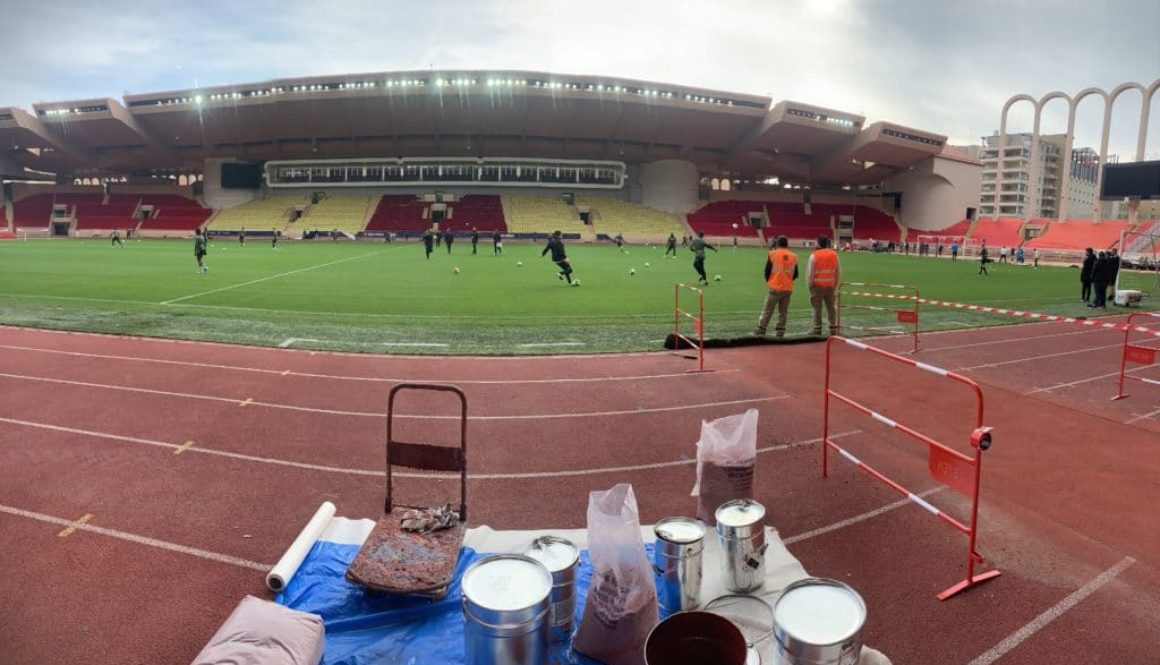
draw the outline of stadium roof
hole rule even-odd
[[[790,101],[775,103],[768,97],[626,79],[519,71],[415,71],[289,79],[124,96],[120,101],[108,98],[34,104],[32,114],[20,108],[0,107],[0,175],[17,178],[201,171],[205,158],[238,158],[246,161],[386,157],[502,157],[615,160],[633,163],[676,158],[696,163],[704,174],[816,184],[873,184],[924,159],[945,152],[946,136],[882,121],[867,125],[862,115]]]

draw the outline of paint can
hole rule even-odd
[[[549,630],[549,641],[553,643],[565,642],[570,638],[573,631],[575,608],[575,583],[579,557],[579,548],[569,540],[554,536],[544,536],[534,540],[525,552],[526,555],[541,562],[551,574],[553,584],[550,596],[550,605],[548,618]]]
[[[766,601],[759,597],[748,595],[726,595],[715,599],[706,604],[705,611],[721,616],[731,621],[741,632],[746,641],[749,652],[747,665],[759,665],[761,660],[759,651],[773,652],[764,644],[773,635],[773,609]]]
[[[645,665],[670,665],[677,663],[684,665],[749,665],[749,654],[745,639],[738,628],[727,619],[713,613],[698,611],[676,613],[657,624],[650,633],[645,644]]]
[[[466,665],[546,665],[548,652],[548,617],[553,578],[544,564],[527,556],[515,554],[500,554],[486,557],[472,564],[465,572],[462,579],[462,609],[464,617]]]
[[[764,523],[765,509],[763,505],[751,499],[737,499],[723,504],[716,510],[717,532],[723,553],[721,558],[725,588],[734,593],[747,593],[761,588],[764,584],[766,543],[764,536]]]
[[[691,518],[681,517],[669,517],[659,521],[653,526],[656,539],[654,546],[654,567],[658,600],[662,613],[666,614],[697,609],[700,605],[700,597],[702,578],[702,556],[706,529],[702,523]]]
[[[788,665],[854,665],[859,661],[863,642],[862,634],[867,614],[867,608],[862,598],[853,588],[839,581],[817,578],[809,578],[790,584],[774,602],[774,633],[778,658]]]

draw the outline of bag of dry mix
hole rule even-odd
[[[722,504],[733,499],[753,498],[753,482],[756,457],[756,445],[758,414],[757,409],[749,409],[745,413],[709,421],[702,421],[701,435],[697,445],[697,479],[690,495],[698,498],[697,517],[709,525],[715,525],[715,511]]]
[[[587,516],[589,556],[594,570],[580,625],[573,643],[574,650],[607,665],[644,665],[643,647],[650,632],[658,621],[658,607],[653,572],[642,541],[637,505],[631,484],[618,484],[606,492],[591,492]]]

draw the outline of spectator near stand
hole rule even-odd
[[[786,328],[788,309],[793,289],[793,282],[798,277],[797,258],[788,248],[788,238],[779,235],[775,242],[775,248],[768,253],[765,274],[768,292],[757,327],[753,334],[764,337],[775,306],[778,312],[778,317],[775,329],[775,336],[779,338],[784,336]]]
[[[1085,248],[1085,254],[1080,271],[1081,291],[1081,301],[1090,304],[1094,267],[1097,258],[1092,247]]]
[[[840,281],[840,263],[837,253],[829,248],[830,240],[825,236],[818,236],[817,241],[817,249],[810,256],[807,269],[807,284],[810,294],[810,303],[813,309],[811,335],[821,335],[821,307],[825,305],[830,334],[834,335],[839,334],[839,329],[835,301],[835,290]]]

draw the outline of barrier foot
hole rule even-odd
[[[1110,398],[1110,401],[1116,401],[1122,399],[1123,399],[1129,396],[1128,394],[1121,394]]]
[[[974,586],[999,576],[1001,571],[995,570],[991,570],[958,583],[937,595],[940,601],[944,601]]]

